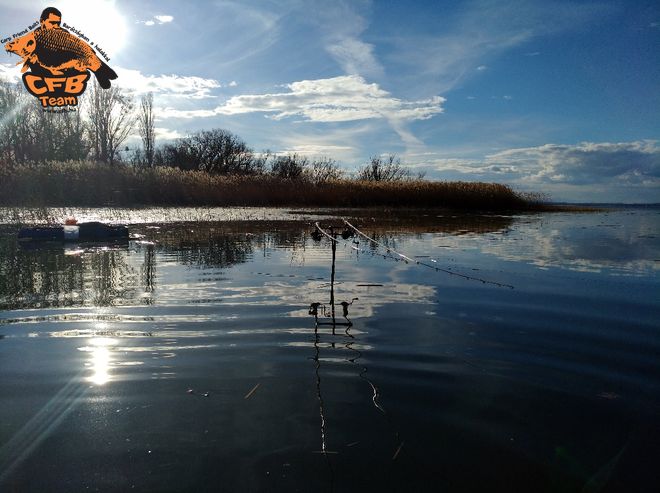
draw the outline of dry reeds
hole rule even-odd
[[[539,204],[535,197],[526,196],[503,184],[471,182],[441,182],[418,180],[379,182],[348,179],[330,180],[316,184],[309,181],[277,178],[271,175],[239,176],[212,175],[201,171],[186,171],[175,168],[138,168],[123,166],[111,166],[82,162],[0,168],[0,205],[32,207],[49,206],[112,206],[119,207],[149,205],[178,206],[311,206],[334,207],[441,207],[470,210],[521,210],[537,208]]]

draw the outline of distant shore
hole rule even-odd
[[[393,181],[365,181],[344,178],[315,184],[303,179],[282,179],[267,174],[246,176],[213,175],[202,171],[186,171],[169,167],[142,168],[79,163],[51,163],[44,165],[0,169],[0,205],[10,207],[71,207],[201,206],[328,207],[376,207],[447,208],[459,210],[507,211],[535,211],[576,209],[570,206],[554,206],[543,201],[541,195],[521,193],[504,184],[473,182],[441,182],[416,179]]]

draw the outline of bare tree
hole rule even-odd
[[[31,109],[31,100],[19,83],[1,82],[0,87],[0,145],[3,158],[13,163],[21,163],[33,159],[34,144],[33,118],[35,113]]]
[[[384,158],[379,156],[375,156],[370,159],[370,162],[358,171],[358,179],[368,181],[394,181],[411,180],[411,172],[403,166],[400,159],[393,154]]]
[[[241,138],[227,130],[219,129],[198,131],[190,137],[190,146],[197,159],[199,169],[216,174],[253,174],[258,171],[254,167],[253,152]]]
[[[296,153],[276,157],[271,167],[271,172],[275,177],[293,180],[302,178],[305,171],[309,166],[309,160],[306,156],[301,156]]]
[[[144,158],[148,167],[153,167],[155,143],[155,132],[153,106],[153,93],[149,93],[141,98],[138,119],[139,132],[143,143]]]
[[[173,143],[164,145],[156,151],[156,162],[160,165],[205,171],[212,174],[237,175],[252,175],[261,174],[264,170],[266,159],[255,154],[242,139],[227,130],[218,129],[200,131],[186,137],[178,139]]]
[[[340,180],[343,176],[343,170],[339,168],[335,160],[327,157],[322,157],[312,161],[310,167],[305,170],[305,175],[308,180],[317,185],[319,185],[331,181]]]
[[[90,123],[90,134],[92,147],[96,160],[114,164],[119,148],[131,132],[135,122],[133,114],[133,103],[130,97],[124,94],[120,88],[113,86],[108,89],[101,89],[94,80],[88,112]]]

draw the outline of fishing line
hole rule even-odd
[[[376,256],[381,256],[386,259],[390,259],[398,262],[403,260],[388,253],[385,254],[376,252],[372,250],[361,249],[357,247],[353,244],[345,240],[341,240],[334,238],[328,234],[321,228],[317,222],[315,225],[318,230],[321,233],[331,240],[337,243],[342,243],[352,249],[359,253],[367,255]]]
[[[344,223],[358,234],[378,246],[385,248],[388,253],[392,253],[396,255],[407,262],[412,262],[419,265],[434,269],[436,271],[459,277],[466,280],[479,281],[485,284],[494,285],[498,287],[506,287],[514,290],[514,286],[507,284],[489,280],[456,272],[420,261],[407,256],[385,245],[370,237],[358,229],[346,220],[342,219]],[[432,262],[437,263],[435,259],[430,259]],[[326,236],[330,236],[324,232],[323,232]]]
[[[319,232],[324,235],[329,239],[337,243],[342,243],[346,246],[359,253],[367,255],[376,256],[376,255],[391,259],[398,262],[402,259],[395,257],[390,254],[384,254],[376,252],[372,250],[361,249],[357,247],[352,243],[350,243],[346,240],[334,238],[328,234],[321,228],[317,222],[315,225]]]

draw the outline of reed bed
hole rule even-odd
[[[532,210],[541,208],[541,203],[535,196],[522,194],[503,184],[472,182],[441,182],[422,180],[379,182],[342,179],[315,184],[302,180],[291,180],[278,178],[268,174],[245,176],[212,175],[201,171],[187,171],[174,168],[139,168],[124,166],[111,166],[82,162],[72,163],[51,163],[47,165],[0,168],[0,205],[14,207],[76,206],[83,207],[94,206],[127,207],[152,205],[171,206],[303,206],[330,207],[442,207],[466,210]]]

